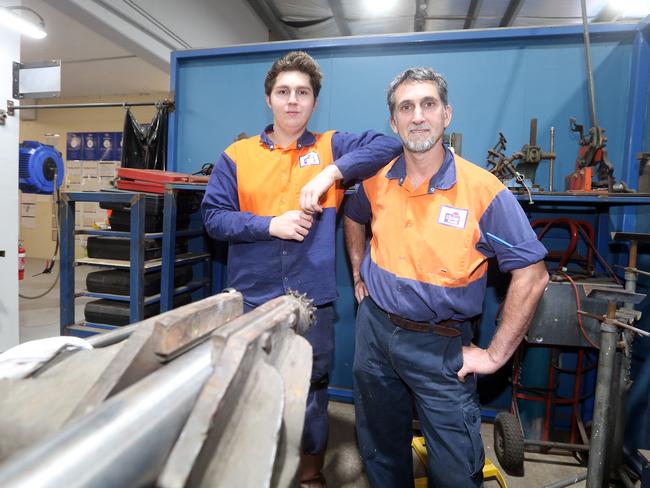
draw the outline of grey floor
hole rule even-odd
[[[325,474],[330,488],[364,488],[368,486],[356,447],[354,433],[354,407],[345,403],[331,402],[329,407],[331,423],[329,447],[326,458]],[[570,455],[545,455],[533,453],[525,453],[525,477],[510,477],[502,470],[509,488],[524,488],[541,487],[551,483],[571,477],[586,470]],[[58,283],[53,290],[42,298],[32,300],[20,298],[20,342],[59,335],[59,291]],[[27,260],[26,278],[21,284],[21,294],[31,296],[38,295],[48,289],[53,283],[58,269],[58,263],[53,274],[36,276],[44,267],[44,260]],[[482,432],[487,458],[498,464],[493,448],[492,424],[483,423]],[[85,265],[76,269],[75,275],[76,291],[84,289],[85,275],[94,269]],[[77,320],[83,319],[83,307],[86,299],[80,298],[75,301],[76,315]],[[486,480],[486,488],[498,487],[496,480]],[[586,483],[582,482],[572,486],[584,487]],[[421,471],[421,467],[417,466],[416,472]]]
[[[330,488],[365,488],[369,486],[363,473],[361,461],[356,447],[354,429],[354,407],[350,404],[335,402],[330,402],[329,410],[330,416],[330,441],[325,463],[324,473]],[[511,477],[500,469],[509,488],[533,488],[542,487],[555,482],[569,478],[584,472],[586,468],[582,467],[571,454],[563,455],[546,455],[526,452],[525,457],[525,475],[521,477]],[[500,468],[493,447],[493,424],[484,422],[481,429],[485,449],[486,457]],[[485,479],[485,488],[499,488],[499,483],[494,479]],[[424,473],[418,461],[414,461],[415,474]],[[584,481],[571,486],[578,487],[585,487]]]

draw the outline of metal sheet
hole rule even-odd
[[[570,283],[562,283],[550,282],[541,300],[526,337],[527,341],[534,344],[568,346],[591,347],[581,334],[578,323],[577,314],[576,300],[573,288]],[[601,300],[588,297],[584,294],[583,286],[579,284],[578,287],[582,310],[599,315],[607,314],[607,302]],[[594,319],[582,316],[582,322],[586,332],[591,341],[598,345],[600,333],[600,323]]]
[[[305,340],[295,335],[294,330],[303,331],[311,321],[311,312],[301,299],[291,296],[283,296],[266,303],[249,313],[232,321],[214,333],[213,342],[217,360],[214,373],[206,384],[188,421],[171,453],[158,481],[160,487],[211,486],[230,474],[229,467],[234,461],[223,464],[223,457],[229,458],[231,451],[235,451],[253,465],[259,464],[261,473],[248,473],[239,471],[239,486],[268,486],[274,471],[277,479],[294,479],[298,467],[300,439],[311,370],[311,348]],[[266,391],[265,403],[288,405],[287,412],[279,411],[281,422],[277,424],[278,431],[274,446],[261,453],[251,446],[261,441],[257,438],[262,432],[267,440],[275,428],[270,417],[270,432],[248,429],[243,425],[259,415],[260,406],[247,405],[237,400],[245,396],[250,379],[260,362],[265,362],[274,368],[282,386],[278,392]],[[283,444],[280,452],[284,465],[272,469],[278,442]],[[265,468],[269,449],[274,453],[271,465]],[[232,439],[231,428],[240,433],[234,440],[224,443],[224,439]],[[243,483],[241,476],[250,477],[249,483]],[[292,390],[285,401],[285,392],[288,387]],[[296,354],[287,358],[287,352]],[[248,417],[240,417],[244,413],[248,413]]]

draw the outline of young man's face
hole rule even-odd
[[[399,136],[406,150],[416,153],[426,152],[436,145],[441,139],[445,129],[451,121],[451,106],[444,106],[439,96],[437,86],[431,81],[420,82],[408,81],[399,86],[395,92],[395,108],[390,120],[391,127]]]
[[[301,131],[305,129],[316,105],[316,99],[307,74],[297,71],[286,71],[279,74],[269,96],[266,97],[267,104],[273,112],[275,125],[288,132]]]

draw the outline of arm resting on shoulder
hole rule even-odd
[[[320,197],[338,180],[343,179],[347,182],[368,178],[373,175],[402,152],[402,145],[400,141],[392,137],[384,135],[375,131],[367,131],[359,135],[345,132],[338,132],[332,136],[332,149],[334,161],[302,188],[300,198],[300,207],[309,212],[321,212],[322,208],[319,203]]]

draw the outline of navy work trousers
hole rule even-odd
[[[415,405],[427,446],[429,487],[444,488],[482,487],[483,483],[484,450],[480,432],[480,411],[474,375],[469,375],[463,383],[456,376],[462,365],[462,345],[470,343],[472,334],[469,323],[460,324],[461,336],[450,338],[427,332],[408,331],[395,326],[388,317],[368,296],[359,306],[356,325],[356,347],[353,367],[356,423],[359,446],[370,485],[375,488],[403,488],[414,485],[411,452],[413,409]]]
[[[315,320],[305,336],[313,348],[313,362],[311,378],[311,387],[308,395],[302,443],[303,453],[312,455],[324,452],[327,446],[329,423],[327,410],[328,402],[327,384],[332,364],[334,345],[334,309],[332,305],[317,307],[315,314]]]

